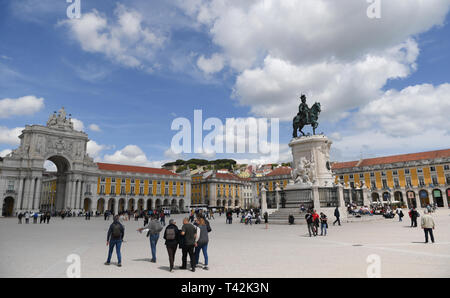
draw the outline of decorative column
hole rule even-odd
[[[36,189],[33,206],[33,209],[39,210],[40,208],[40,203],[41,191],[42,181],[39,177],[36,181],[37,183]]]
[[[276,185],[276,209],[277,209],[281,208],[279,207],[280,203],[280,192],[281,190],[278,183]]]
[[[77,193],[76,192],[75,204],[75,208],[79,210],[81,210],[81,204],[82,198],[81,200],[82,192],[82,181],[78,180]]]
[[[444,208],[449,208],[449,206],[447,196],[446,189],[444,188],[440,188],[443,201],[444,205]]]
[[[17,212],[22,209],[22,207],[23,201],[22,203],[23,197],[24,179],[21,177],[18,178],[20,179],[19,184],[18,193],[16,207],[15,211]]]
[[[70,197],[72,184],[69,177],[67,175],[65,185],[65,192],[63,205],[63,209],[66,209],[70,207]]]
[[[320,205],[320,194],[319,196],[318,186],[313,186],[312,189],[312,193],[314,204],[314,208],[316,211],[320,210],[321,206]]]
[[[32,210],[33,208],[33,201],[35,193],[35,183],[36,179],[32,177],[30,183],[28,192],[27,197],[27,208],[28,210]]]
[[[369,190],[364,184],[361,188],[362,189],[363,201],[363,205],[366,206],[370,206],[371,202],[369,198],[370,195]]]
[[[264,184],[262,185],[261,194],[261,214],[265,214],[263,213],[267,212],[267,191]]]
[[[114,207],[115,205],[114,210],[114,214],[118,214],[119,210],[119,199],[114,199]]]

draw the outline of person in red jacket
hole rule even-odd
[[[314,236],[317,236],[318,232],[319,223],[320,221],[320,217],[317,213],[315,209],[312,214],[313,220],[313,232]]]

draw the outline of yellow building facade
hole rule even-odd
[[[364,187],[370,190],[370,201],[383,203],[392,202],[396,203],[405,207],[424,207],[429,204],[435,204],[439,207],[448,207],[450,200],[450,149],[445,150],[441,150],[375,158],[348,162],[334,163],[332,167],[335,177],[335,183],[342,183],[346,189],[360,189]]]

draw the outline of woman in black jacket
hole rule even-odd
[[[165,230],[163,238],[166,240],[165,243],[168,253],[170,266],[169,271],[172,272],[174,267],[174,263],[176,251],[179,243],[180,243],[180,232],[178,228],[174,219],[170,219],[169,224]]]

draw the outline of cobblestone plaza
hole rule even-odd
[[[87,221],[83,218],[52,218],[49,224],[18,224],[16,218],[0,218],[0,232],[1,242],[0,277],[66,277],[66,272],[71,264],[66,260],[69,255],[76,254],[80,256],[81,263],[80,272],[82,277],[192,277],[197,278],[212,277],[231,278],[294,277],[366,277],[372,261],[368,257],[379,256],[381,277],[450,277],[450,210],[441,209],[433,214],[437,226],[435,232],[436,244],[424,244],[423,231],[419,228],[410,228],[408,217],[402,223],[395,219],[387,219],[377,216],[336,226],[330,225],[327,236],[308,237],[306,225],[269,225],[269,229],[265,230],[263,225],[247,226],[237,222],[235,218],[232,225],[225,224],[225,217],[217,215],[211,221],[212,229],[208,251],[210,271],[205,271],[200,269],[195,272],[177,269],[172,273],[168,272],[168,257],[163,240],[159,240],[157,246],[157,263],[150,263],[151,254],[148,238],[135,231],[142,226],[142,220],[125,222],[125,241],[122,246],[122,268],[114,265],[117,260],[114,252],[111,266],[103,266],[107,256],[106,233],[111,222],[99,217]],[[176,268],[181,264],[181,251],[178,249],[175,260]],[[179,227],[182,220],[183,215],[174,215]],[[201,255],[200,263],[204,262]]]

